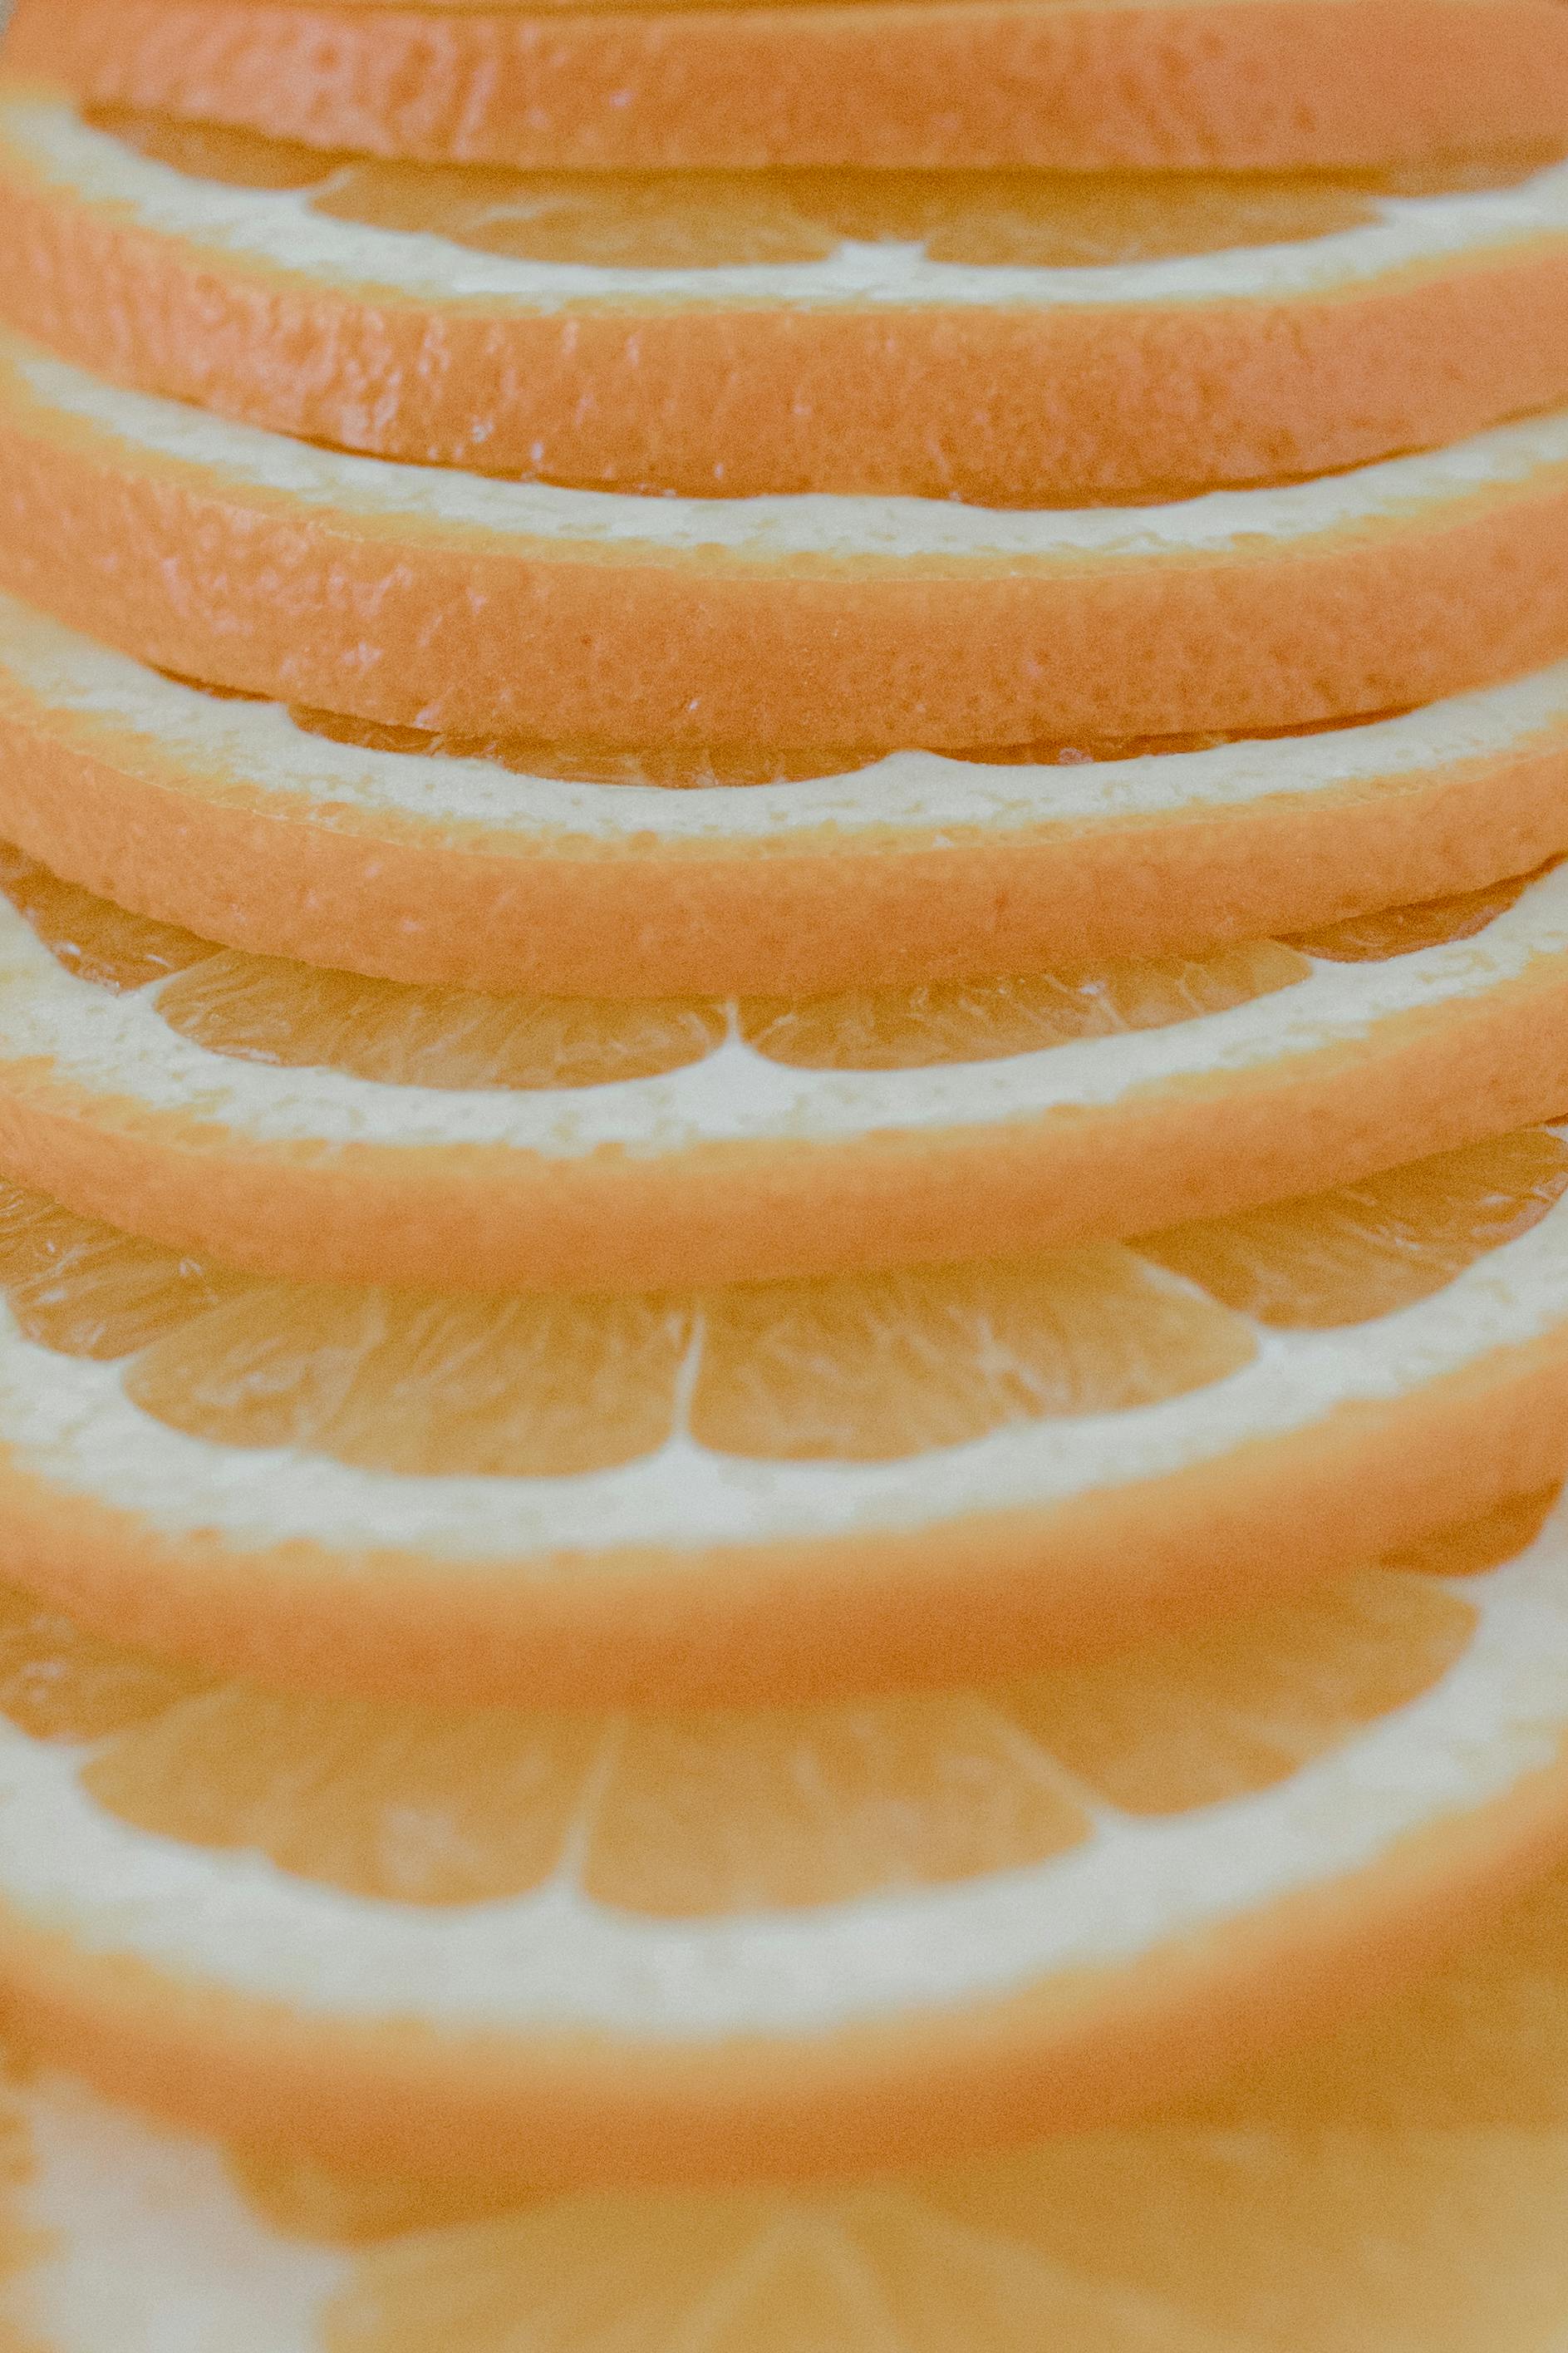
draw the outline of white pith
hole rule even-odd
[[[1561,740],[1568,752],[1568,663],[1388,719],[1316,733],[1076,765],[990,765],[925,751],[899,751],[855,772],[768,786],[669,787],[526,776],[485,758],[368,750],[300,730],[281,705],[219,699],[165,677],[0,594],[0,680],[16,689],[26,723],[132,774],[147,772],[194,798],[258,797],[298,823],[337,809],[426,828],[432,852],[482,831],[485,849],[528,854],[636,854],[640,841],[672,849],[760,851],[821,847],[821,837],[863,837],[871,851],[1093,826],[1315,797],[1388,780],[1440,780],[1445,770]]]
[[[174,464],[200,492],[217,497],[258,491],[310,514],[388,527],[389,551],[400,524],[455,536],[465,550],[544,559],[620,551],[646,564],[695,554],[769,567],[790,556],[908,567],[914,577],[926,559],[984,570],[1005,562],[1049,569],[1089,558],[1110,567],[1138,567],[1198,554],[1245,554],[1259,541],[1282,558],[1328,534],[1379,526],[1392,533],[1424,529],[1491,492],[1496,500],[1556,495],[1568,470],[1568,410],[1503,426],[1444,448],[1285,487],[1218,491],[1154,506],[1013,512],[931,499],[807,493],[724,499],[641,496],[510,480],[337,452],[99,379],[8,333],[0,334],[0,380],[22,417],[36,403],[42,424],[67,417],[117,443],[116,462]]]
[[[0,2095],[23,2119],[33,2168],[9,2200],[22,2222],[44,2234],[37,2259],[18,2276],[0,2283],[0,2337],[7,2319],[28,2333],[29,2353],[321,2353],[321,2328],[329,2299],[350,2277],[352,2256],[280,2234],[249,2206],[230,2180],[217,2147],[108,2105],[71,2082],[57,2079],[5,2087]]]
[[[521,2038],[584,2030],[709,2047],[750,2031],[788,2039],[1022,1991],[1062,1971],[1123,1967],[1143,1952],[1365,1867],[1424,1827],[1504,1798],[1522,1778],[1552,1763],[1568,1726],[1568,1543],[1561,1507],[1539,1539],[1502,1569],[1453,1584],[1477,1612],[1463,1656],[1429,1691],[1265,1791],[1161,1820],[1138,1819],[1098,1805],[1087,1841],[1044,1862],[942,1886],[889,1891],[806,1909],[678,1919],[636,1916],[591,1899],[579,1884],[570,1852],[553,1878],[524,1896],[460,1906],[423,1907],[365,1898],[290,1876],[255,1852],[212,1852],[125,1826],[84,1794],[77,1772],[92,1751],[0,1728],[0,1900],[16,1923],[65,1935],[87,1953],[121,1957],[321,2017],[369,2024],[411,2015]]]
[[[784,301],[795,307],[886,306],[1056,308],[1278,300],[1361,285],[1402,269],[1568,235],[1568,169],[1554,165],[1510,189],[1375,200],[1374,217],[1361,226],[1298,243],[1238,247],[1213,253],[1133,263],[1053,268],[932,262],[919,243],[847,241],[830,257],[807,262],[649,269],[523,260],[481,253],[437,235],[384,229],[321,216],[310,208],[310,191],[255,191],[202,180],[147,157],[85,122],[66,100],[13,90],[0,99],[0,132],[34,174],[88,205],[116,208],[130,224],[363,296],[514,305],[520,312],[547,313],[587,301],[710,309]],[[334,176],[326,164],[316,194]]]

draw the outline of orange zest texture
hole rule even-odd
[[[1568,651],[1568,593],[1558,552],[1568,501],[1568,413],[1525,420],[1452,447],[1310,482],[1138,508],[1001,512],[948,502],[865,500],[688,501],[559,489],[336,454],[105,384],[9,337],[0,351],[0,456],[6,480],[0,584],[163,670],[381,723],[618,744],[730,743],[936,747],[1279,726],[1408,706],[1544,664]]]
[[[1422,171],[1284,176],[803,173],[561,175],[376,163],[119,111],[83,115],[58,93],[11,84],[0,104],[0,174],[12,240],[0,301],[9,322],[99,373],[289,433],[382,456],[600,487],[733,496],[805,491],[914,493],[1005,505],[1141,496],[1314,474],[1452,439],[1568,397],[1568,175],[1544,153],[1458,160]]]

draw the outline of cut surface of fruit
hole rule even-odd
[[[93,378],[17,338],[0,338],[0,584],[119,649],[181,675],[388,724],[623,745],[952,746],[1292,726],[1405,707],[1542,666],[1568,650],[1568,593],[1557,556],[1568,497],[1568,414],[1509,424],[1447,448],[1283,487],[1218,492],[1154,506],[1004,512],[950,501],[827,495],[700,500],[558,488],[334,452]]]
[[[0,1878],[0,1987],[27,2042],[114,2092],[209,2128],[331,2156],[562,2182],[788,2174],[948,2154],[1140,2112],[1314,2016],[1353,2007],[1357,1984],[1418,1968],[1568,1842],[1568,1536],[1550,1495],[1451,1535],[1436,1557],[1365,1567],[1310,1597],[1008,1685],[784,1710],[578,1715],[349,1705],[200,1679],[92,1641],[11,1590],[0,1597],[0,1779],[8,1827]]]
[[[464,1290],[649,1288],[866,1271],[952,1259],[978,1237],[990,1253],[1108,1240],[1335,1183],[1554,1114],[1568,1102],[1568,866],[1301,936],[1077,971],[797,997],[594,998],[482,993],[374,979],[225,949],[93,896],[13,850],[0,853],[0,1168],[90,1216],[270,1275]]]
[[[1558,2353],[1568,2312],[1561,2207],[1568,2181],[1568,1881],[1559,1873],[1497,1915],[1458,1956],[1359,2016],[1223,2085],[1182,2117],[1039,2143],[1026,2153],[883,2177],[862,2186],[539,2197],[510,2185],[333,2171],[299,2154],[204,2141],[106,2103],[68,2078],[16,2072],[5,2089],[6,2278],[0,2311],[37,2353],[167,2353],[173,2330],[228,2353],[512,2353],[525,2320],[539,2353],[571,2353],[618,2328],[640,2353],[798,2353],[842,2345],[878,2353],[1037,2353],[1043,2326],[1098,2353]]]
[[[376,154],[552,168],[757,167],[773,164],[1209,169],[1319,167],[1427,158],[1563,131],[1568,37],[1550,0],[1178,0],[1152,5],[805,5],[650,11],[563,6],[425,9],[295,0],[20,0],[9,41],[19,64],[58,73],[87,96]]]
[[[0,833],[68,881],[227,946],[405,982],[579,997],[816,993],[1206,954],[1221,943],[1302,932],[1521,875],[1568,845],[1568,665],[1394,719],[1257,742],[1056,744],[987,755],[717,751],[616,754],[581,745],[468,742],[211,694],[162,676],[0,597]]]
[[[307,438],[395,459],[605,488],[733,495],[816,491],[927,494],[987,504],[1052,504],[1302,477],[1442,443],[1568,397],[1568,173],[1521,154],[1362,175],[937,174],[546,174],[373,163],[113,110],[96,116],[51,91],[12,83],[0,100],[0,175],[14,246],[0,298],[8,322],[100,374]]]
[[[640,2353],[1037,2353],[1043,2330],[1097,2353],[1554,2353],[1568,2321],[1568,2270],[1560,2221],[1568,2179],[1567,1887],[1560,1874],[1502,1914],[1458,1957],[1285,2063],[1256,2069],[1233,2114],[1064,2137],[1016,2155],[884,2177],[859,2187],[532,2197],[497,2179],[474,2185],[332,2172],[297,2156],[234,2150],[110,2106],[66,2077],[18,2074],[5,2086],[7,2279],[0,2309],[37,2353],[167,2353],[171,2339],[236,2353],[513,2353],[525,2325],[531,2353],[568,2353],[622,2337]]]
[[[283,1683],[364,1695],[632,1703],[650,1692],[734,1701],[994,1675],[1046,1647],[1087,1653],[1323,1574],[1561,1472],[1568,1371],[1568,1150],[1552,1131],[1525,1130],[1331,1193],[1121,1244],[899,1273],[697,1292],[496,1298],[279,1284],[176,1255],[8,1188],[0,1222],[0,1530],[11,1575],[98,1631]]]
[[[642,2353],[1037,2353],[1043,2327],[1095,2353],[1558,2353],[1568,2312],[1561,2207],[1568,2181],[1568,1884],[1560,1873],[1500,1914],[1454,1958],[1342,2027],[1261,2068],[1187,2119],[1065,2137],[1015,2155],[886,2176],[859,2186],[581,2194],[551,2200],[508,2185],[333,2171],[288,2150],[263,2153],[195,2137],[106,2103],[67,2077],[16,2071],[5,2088],[6,2281],[0,2309],[35,2353],[167,2353],[173,2329],[229,2353],[513,2353],[522,2324],[538,2353],[574,2353],[618,2331]]]

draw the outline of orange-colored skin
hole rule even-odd
[[[753,167],[767,164],[1211,169],[1373,165],[1552,140],[1568,128],[1568,20],[1552,0],[1132,0],[1134,4],[805,5],[616,14],[574,10],[371,8],[274,0],[20,0],[9,44],[19,67],[56,73],[86,97],[371,154],[546,168]]]
[[[973,1513],[908,1531],[864,1529],[839,1537],[668,1548],[653,1545],[476,1562],[409,1548],[336,1548],[310,1540],[231,1545],[210,1528],[184,1535],[63,1487],[0,1452],[0,1525],[7,1577],[95,1632],[267,1685],[395,1701],[607,1707],[666,1704],[770,1705],[901,1688],[945,1688],[1033,1672],[1048,1657],[1090,1656],[1295,1592],[1561,1478],[1568,1462],[1568,1333],[1560,1328],[1392,1399],[1352,1400],[1300,1432],[1246,1443],[1205,1463],[1060,1504]]]
[[[1308,1888],[1213,1931],[1168,1943],[1130,1967],[1059,1974],[1018,1994],[815,2034],[636,2042],[607,2032],[514,2039],[401,2021],[367,2026],[324,2021],[81,1946],[11,1912],[0,1913],[0,1983],[10,1995],[6,2031],[23,2051],[82,2074],[106,2093],[202,2131],[382,2171],[414,2170],[447,2179],[513,2175],[542,2189],[810,2177],[954,2158],[1047,2135],[1144,2117],[1215,2072],[1336,2023],[1456,1950],[1568,1848],[1568,1762],[1562,1755],[1503,1797],[1404,1840],[1361,1871]]]
[[[981,504],[1063,503],[1310,475],[1462,438],[1506,417],[1568,399],[1568,235],[1524,238],[1360,284],[1276,300],[984,307],[578,301],[536,311],[519,301],[403,297],[379,287],[344,288],[140,226],[40,181],[22,155],[0,146],[8,244],[0,309],[9,322],[96,372],[300,437],[386,457],[592,486],[740,495],[819,490],[952,496]]]
[[[502,1145],[280,1144],[70,1082],[42,1060],[0,1051],[0,1171],[85,1213],[174,1247],[269,1275],[467,1291],[658,1289],[849,1272],[1116,1238],[1327,1187],[1561,1113],[1568,1104],[1568,955],[1555,955],[1482,997],[1408,1012],[1380,1026],[1373,1039],[1295,1054],[1247,1070],[1149,1084],[1108,1105],[1068,1105],[983,1127],[884,1127],[846,1139],[806,1141],[792,1134],[642,1153],[608,1145],[583,1156],[552,1158]]]
[[[574,836],[541,841],[326,801],[310,809],[48,704],[7,673],[0,659],[0,833],[59,874],[120,904],[237,948],[407,982],[586,996],[797,994],[1047,969],[1068,972],[1122,958],[1185,955],[1463,892],[1532,868],[1568,845],[1568,721],[1502,756],[1474,756],[1327,790],[1141,818],[1050,821],[988,839],[978,828],[796,837],[788,848],[662,846],[645,837],[610,845]]]
[[[1542,666],[1568,651],[1568,466],[1541,470],[1525,483],[1288,543],[1248,535],[1217,550],[1143,559],[759,556],[706,547],[670,552],[639,542],[531,540],[472,525],[324,509],[184,460],[158,459],[34,398],[14,375],[0,382],[0,585],[160,669],[391,724],[617,744],[975,744],[1272,727],[1409,705]]]

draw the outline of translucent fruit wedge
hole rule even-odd
[[[1448,441],[1568,397],[1568,174],[1542,152],[1454,158],[1421,168],[1333,175],[754,173],[555,174],[374,162],[121,111],[83,110],[58,90],[12,81],[0,98],[0,181],[14,240],[0,301],[9,323],[100,374],[304,438],[392,458],[606,488],[735,495],[811,491],[912,493],[1009,506],[1136,497],[1314,474]]]
[[[1530,871],[1568,844],[1568,664],[1403,716],[1255,742],[1195,739],[1047,744],[958,756],[728,748],[616,754],[585,744],[492,742],[395,730],[194,690],[0,597],[0,833],[66,881],[226,946],[405,982],[596,997],[816,994],[1212,953],[1219,943],[1306,932],[1380,910],[1470,892]]]
[[[1008,7],[992,0],[896,6],[808,5],[641,11],[561,5],[373,8],[347,0],[20,0],[10,38],[19,63],[60,72],[87,95],[237,124],[329,147],[548,168],[846,164],[907,166],[1043,164],[1058,168],[1309,168],[1432,157],[1563,127],[1568,37],[1550,0],[1170,0],[1152,5]]]
[[[587,998],[489,994],[381,981],[227,950],[83,892],[16,852],[0,851],[0,1168],[89,1216],[269,1275],[479,1291],[544,1287],[581,1292],[826,1275],[1102,1240],[1333,1184],[1560,1112],[1568,1104],[1568,865],[1441,902],[1369,915],[1304,936],[1078,971],[808,997]]]
[[[0,337],[0,585],[153,666],[214,683],[391,724],[617,744],[948,747],[1288,726],[1409,706],[1529,670],[1568,653],[1568,592],[1558,554],[1568,503],[1568,411],[1505,425],[1446,448],[1303,482],[1136,506],[1018,511],[868,496],[689,499],[559,488],[334,452],[105,382],[8,334]]]
[[[171,2341],[234,2353],[571,2353],[624,2343],[644,2353],[1037,2353],[1042,2341],[1098,2353],[1557,2353],[1568,2318],[1568,2261],[1560,2223],[1568,2179],[1568,1885],[1559,1874],[1493,1920],[1456,1958],[1283,2063],[1256,2069],[1188,2120],[1075,2136],[1016,2155],[887,2176],[853,2188],[536,2196],[510,2187],[333,2173],[306,2160],[202,2141],[105,2104],[66,2077],[17,2074],[6,2088],[8,2273],[0,2309],[34,2353],[167,2353]]]
[[[1568,1527],[1542,1496],[1295,1601],[998,1687],[783,1711],[534,1715],[285,1698],[98,1645],[15,1592],[2,1602],[0,1990],[29,2046],[110,2091],[204,2128],[339,2159],[554,2183],[745,2178],[917,2160],[1128,2116],[1420,1963],[1568,1844]]]
[[[1560,1472],[1568,1454],[1568,1149],[1551,1131],[1527,1130],[1344,1189],[1121,1244],[892,1274],[680,1293],[501,1298],[269,1283],[158,1250],[13,1189],[0,1204],[0,1535],[9,1575],[100,1632],[289,1684],[382,1696],[614,1704],[660,1694],[734,1702],[994,1676],[1046,1651],[1092,1651],[1313,1579]]]

